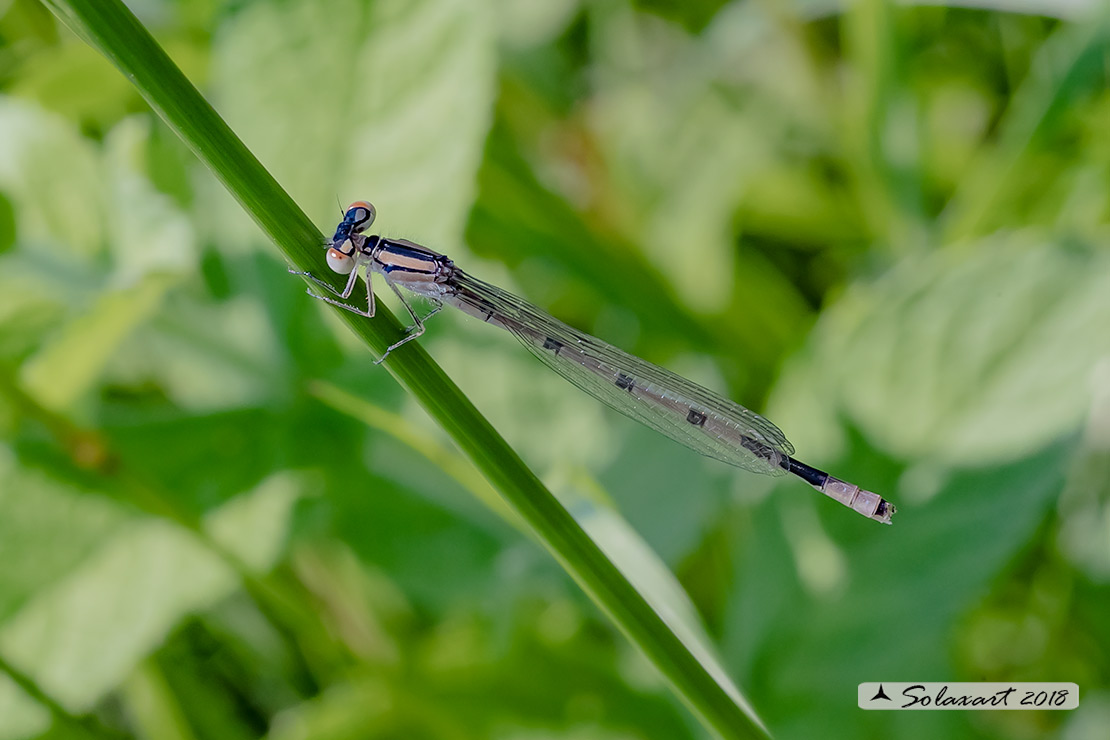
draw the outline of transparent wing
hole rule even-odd
[[[566,379],[609,406],[702,454],[754,472],[772,475],[785,474],[786,459],[795,451],[780,429],[761,416],[724,397],[671,372],[625,352],[561,322],[526,301],[456,269],[448,282],[449,294],[441,298],[474,317],[503,327],[515,335],[535,356]]]

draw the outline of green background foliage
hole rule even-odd
[[[383,234],[422,242],[575,325],[768,412],[807,460],[896,501],[895,527],[881,527],[816,496],[798,481],[763,479],[702,458],[599,406],[542,367],[508,336],[459,315],[437,315],[422,343],[643,591],[670,605],[712,649],[776,737],[1098,737],[1110,720],[1110,331],[1110,97],[1106,86],[1110,17],[1096,2],[962,2],[956,7],[806,2],[185,1],[131,3],[131,7],[267,168],[326,233],[351,199],[373,200]],[[31,0],[0,5],[0,738],[63,737],[238,738],[702,738],[706,732],[556,563],[524,533],[482,478],[335,318],[305,296],[263,234],[114,69]],[[1077,681],[1084,694],[1072,713],[863,713],[855,707],[856,683],[880,680]]]

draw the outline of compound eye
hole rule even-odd
[[[350,205],[345,213],[345,219],[352,224],[352,229],[357,233],[361,232],[370,227],[376,216],[376,210],[372,204],[366,201],[356,201]]]
[[[355,260],[351,255],[345,254],[337,249],[333,248],[327,250],[326,261],[330,269],[339,274],[350,274],[355,266]]]

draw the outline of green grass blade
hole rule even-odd
[[[762,737],[767,731],[742,697],[730,690],[728,680],[718,680],[709,663],[700,661],[621,573],[419,345],[412,342],[391,355],[386,367],[449,435],[535,533],[554,556],[631,641],[643,651],[706,726],[726,738]],[[63,22],[116,65],[157,112],[225,186],[289,260],[300,269],[321,269],[323,236],[176,67],[139,22],[119,0],[46,0],[46,4]],[[401,327],[393,316],[384,312],[372,321],[339,310],[346,324],[378,354],[400,336]]]

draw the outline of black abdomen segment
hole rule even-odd
[[[780,466],[789,472],[797,476],[811,485],[816,488],[821,489],[829,478],[828,474],[820,470],[807,465],[789,456],[783,456]]]

